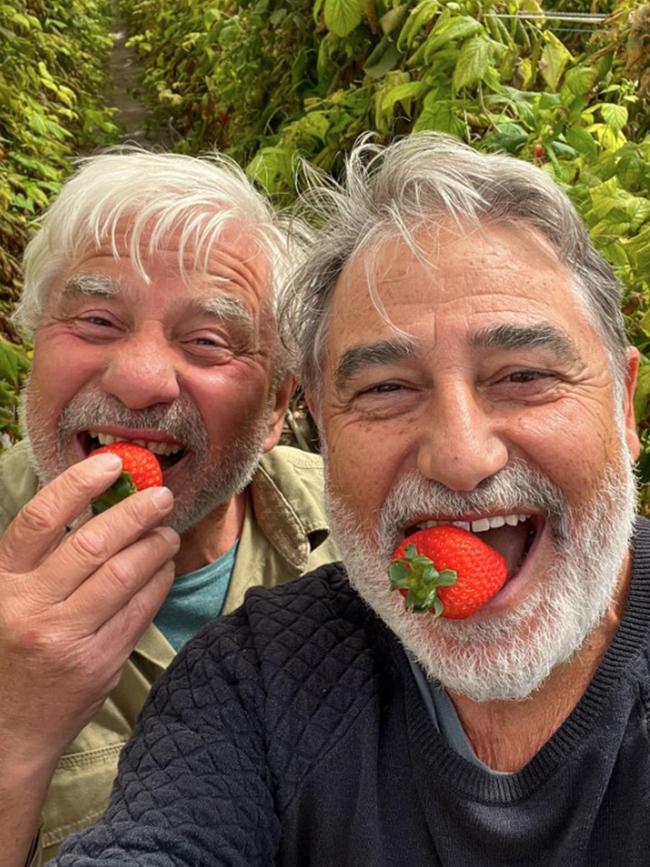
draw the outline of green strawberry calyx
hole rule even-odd
[[[137,486],[133,483],[131,473],[124,471],[111,487],[93,499],[91,504],[92,514],[97,515],[111,507],[137,491]]]
[[[438,595],[438,588],[456,585],[458,578],[457,571],[449,569],[438,571],[430,557],[419,554],[414,544],[408,544],[403,551],[405,556],[394,559],[390,565],[389,572],[391,590],[398,589],[405,597],[403,606],[407,609],[411,608],[415,613],[431,613],[435,619],[442,615],[444,606]]]

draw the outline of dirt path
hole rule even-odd
[[[122,141],[135,142],[149,148],[160,143],[159,136],[153,137],[152,133],[146,131],[147,109],[138,97],[139,71],[136,49],[125,47],[128,36],[125,26],[117,9],[117,3],[113,2],[112,32],[117,36],[112,52],[109,66],[110,84],[107,93],[107,104],[117,108],[116,120],[124,129]]]

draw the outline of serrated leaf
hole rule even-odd
[[[596,80],[596,70],[591,67],[583,66],[578,66],[567,71],[564,80],[564,87],[575,96],[584,96],[589,92],[594,85]]]
[[[488,40],[480,34],[467,40],[461,48],[452,78],[452,88],[456,94],[461,88],[475,84],[483,78],[489,66],[490,58],[490,48]]]
[[[613,132],[618,133],[623,129],[628,119],[628,111],[624,106],[613,103],[603,103],[600,107],[600,111],[604,121]]]
[[[360,0],[325,0],[324,7],[324,20],[327,27],[331,32],[340,37],[346,36],[354,30],[361,23],[362,17],[362,5]]]

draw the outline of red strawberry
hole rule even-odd
[[[472,533],[453,526],[442,525],[418,531],[406,537],[394,553],[389,572],[392,590],[397,589],[405,596],[405,607],[419,613],[432,612],[434,617],[443,616],[449,619],[463,619],[471,616],[479,610],[501,589],[507,578],[507,565],[502,555]]]
[[[150,487],[162,485],[163,481],[162,471],[158,460],[153,453],[143,447],[127,441],[119,441],[95,450],[92,455],[108,452],[116,454],[123,460],[123,471],[121,475],[111,487],[100,495],[94,498],[91,504],[93,514],[99,514],[137,491]]]

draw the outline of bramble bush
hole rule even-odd
[[[153,119],[176,130],[179,150],[196,152],[218,146],[247,166],[248,173],[281,203],[292,198],[295,160],[298,155],[336,176],[341,169],[342,155],[358,135],[371,129],[383,141],[418,130],[438,130],[453,134],[481,150],[503,150],[542,166],[567,190],[591,230],[593,238],[626,287],[624,311],[631,340],[643,353],[636,405],[644,450],[639,465],[643,506],[650,515],[650,122],[650,4],[622,0],[593,8],[609,13],[606,21],[591,28],[582,24],[563,24],[535,0],[235,0],[188,0],[182,10],[164,0],[139,0],[122,4],[144,67],[143,84],[153,107]],[[590,12],[592,7],[580,0],[556,0],[553,11]]]
[[[20,292],[20,258],[34,219],[55,193],[72,168],[70,159],[84,149],[114,140],[117,129],[100,95],[105,79],[105,69],[112,41],[109,34],[110,4],[107,0],[4,0],[0,5],[0,436],[4,445],[18,436],[16,416],[17,394],[29,365],[29,347],[23,346],[8,317]]]

